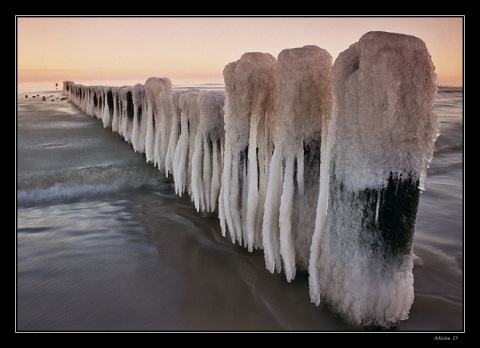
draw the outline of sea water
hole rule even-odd
[[[255,250],[251,253],[222,236],[218,216],[198,213],[188,196],[179,197],[166,177],[110,128],[103,128],[101,121],[83,113],[56,91],[34,93],[22,90],[17,99],[16,138],[16,330],[22,331],[293,331],[346,332],[360,330],[347,324],[326,305],[316,306],[309,301],[307,273],[299,273],[291,283],[287,283],[283,274],[271,274],[265,267],[263,251]],[[421,194],[414,239],[414,252],[417,257],[414,269],[415,299],[408,319],[400,323],[393,331],[461,331],[464,327],[464,301],[463,96],[462,88],[440,88],[433,108],[441,122],[440,134],[428,173],[425,192]],[[206,84],[205,88],[220,88]]]

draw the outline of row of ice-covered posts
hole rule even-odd
[[[436,89],[434,68],[424,42],[414,37],[395,33],[369,32],[337,57],[333,65],[330,53],[314,45],[284,50],[276,58],[267,53],[249,52],[224,67],[225,90],[173,89],[169,78],[148,78],[144,84],[123,87],[83,86],[65,80],[63,90],[73,103],[86,113],[102,120],[104,127],[111,127],[160,170],[172,178],[177,195],[188,193],[198,211],[217,212],[223,234],[250,250],[263,249],[267,268],[272,272],[284,271],[288,281],[294,279],[297,270],[308,270],[311,300],[317,304],[324,299],[349,321],[356,324],[390,326],[406,318],[413,300],[412,244],[418,199],[433,152],[438,126],[432,107]]]
[[[180,196],[187,190],[199,211],[213,212],[217,207],[218,190],[214,188],[219,186],[224,142],[223,115],[224,91],[189,89],[172,90],[172,84],[169,79],[152,77],[143,84],[119,87],[77,85],[70,81],[64,81],[64,93],[68,95],[71,101],[87,114],[102,120],[104,127],[109,127],[131,145],[136,152],[144,153],[147,161],[152,163],[167,176],[173,176],[176,191]],[[195,173],[195,183],[201,175],[206,180],[208,168],[212,168],[214,172],[210,181],[214,181],[214,187],[200,197],[192,194],[192,162],[200,173]],[[202,166],[197,165],[200,159]],[[212,162],[207,164],[209,158]]]

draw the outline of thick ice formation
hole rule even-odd
[[[120,126],[121,122],[121,104],[122,102],[120,98],[120,92],[119,94],[120,87],[112,87],[113,109],[112,121],[111,126],[113,132],[119,133]]]
[[[327,143],[323,143],[327,153],[322,159],[321,187],[318,201],[317,220],[311,248],[309,271],[310,294],[312,301],[318,304],[323,298],[348,320],[356,324],[390,326],[407,317],[414,297],[412,267],[412,243],[418,202],[426,171],[433,154],[434,142],[438,133],[438,122],[432,110],[436,89],[434,67],[424,42],[413,36],[381,32],[369,32],[339,55],[333,66],[334,86],[334,105]]]
[[[111,127],[113,115],[113,100],[112,87],[106,86],[104,86],[102,92],[103,96],[103,100],[102,121],[104,128],[106,128]]]
[[[173,94],[170,90],[165,92],[160,92],[157,98],[158,125],[156,120],[156,124],[154,138],[154,145],[153,164],[161,171],[165,171],[165,162],[172,125],[173,114],[172,103],[171,99]]]
[[[227,65],[223,71],[225,82],[225,149],[221,191],[219,198],[219,217],[222,230],[224,236],[228,228],[233,243],[237,242],[251,250],[262,247],[261,230],[269,167],[272,151],[272,142],[270,130],[274,115],[275,67],[275,58],[267,53],[250,52],[242,55],[240,59]]]
[[[145,154],[147,162],[154,162],[155,136],[158,131],[161,122],[159,113],[158,96],[163,91],[170,91],[172,86],[171,81],[167,78],[150,77],[146,80],[145,85],[146,108],[147,116],[147,120],[145,144]]]
[[[168,118],[168,112],[171,112],[171,127],[170,134],[168,138],[168,144],[167,151],[165,155],[165,172],[166,176],[173,175],[174,169],[176,167],[175,160],[175,154],[178,141],[179,137],[181,133],[181,118],[180,101],[180,97],[185,93],[187,93],[187,90],[175,90],[168,95],[171,105],[169,110],[167,105],[165,111]]]
[[[177,145],[175,149],[173,173],[175,187],[175,191],[180,197],[186,190],[191,198],[192,190],[191,180],[192,172],[192,160],[195,142],[200,116],[200,110],[198,102],[199,91],[193,90],[181,95],[179,101],[179,105],[181,116],[181,130]]]
[[[137,152],[144,153],[145,149],[145,145],[147,125],[147,118],[145,113],[147,108],[146,104],[147,104],[145,96],[145,85],[137,83],[133,86],[132,91],[134,110],[132,133],[131,141],[133,149]]]
[[[91,116],[100,119],[102,119],[103,115],[104,105],[104,86],[96,86],[96,87],[93,91],[93,102],[92,107]]]
[[[125,103],[126,102],[123,98],[124,94],[122,91],[128,87],[125,86],[121,87],[112,87],[113,105],[113,112],[112,121],[111,128],[112,126],[112,131],[118,133],[123,137],[122,131],[123,130]]]
[[[276,82],[276,93],[277,117],[274,138],[275,147],[270,166],[270,171],[262,232],[266,266],[272,273],[276,267],[279,273],[283,266],[288,282],[295,277],[297,267],[304,270],[308,268],[311,240],[314,231],[316,207],[320,182],[320,161],[321,139],[326,136],[326,124],[330,117],[332,102],[331,94],[332,72],[332,58],[328,52],[316,46],[305,46],[300,48],[284,49],[277,58]]]
[[[83,103],[84,99],[84,86],[80,84],[76,84],[72,81],[65,81],[64,83],[63,94],[67,96],[71,101],[73,104],[77,105],[77,107],[81,108],[81,104]]]
[[[74,81],[63,81],[63,85],[62,94],[70,99],[72,99],[72,95],[71,90],[72,92],[72,86],[75,84]]]
[[[121,125],[119,133],[128,143],[131,143],[134,119],[134,108],[132,87],[127,86],[121,88],[119,92],[120,92],[120,98],[122,101],[120,117],[121,121],[120,120]]]
[[[200,92],[198,98],[198,102],[200,110],[200,117],[196,136],[194,146],[192,161],[192,199],[198,212],[212,212],[216,210],[221,184],[221,177],[223,166],[223,159],[225,135],[224,124],[224,102],[225,96],[223,91],[211,91],[205,90]]]
[[[87,94],[85,109],[86,114],[92,117],[94,116],[96,111],[95,109],[98,101],[96,92],[97,86],[93,86],[95,87],[86,90]]]

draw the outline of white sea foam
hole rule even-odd
[[[136,167],[120,167],[113,165],[98,166],[78,168],[37,173],[32,173],[19,175],[17,179],[17,206],[28,206],[36,204],[52,203],[58,201],[81,199],[117,192],[121,190],[137,189],[144,185],[154,182],[149,171],[141,170]]]

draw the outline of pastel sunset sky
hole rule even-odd
[[[223,68],[229,63],[238,59],[245,52],[265,52],[277,57],[282,49],[308,45],[316,45],[327,50],[334,59],[367,32],[377,30],[414,35],[425,42],[436,68],[439,86],[463,86],[464,20],[463,16],[435,17],[196,17],[35,17],[17,16],[16,21],[16,61],[18,82],[59,81],[71,80],[85,85],[88,81],[133,80],[142,83],[149,77],[168,77],[174,83],[187,80],[202,83],[223,83]]]

